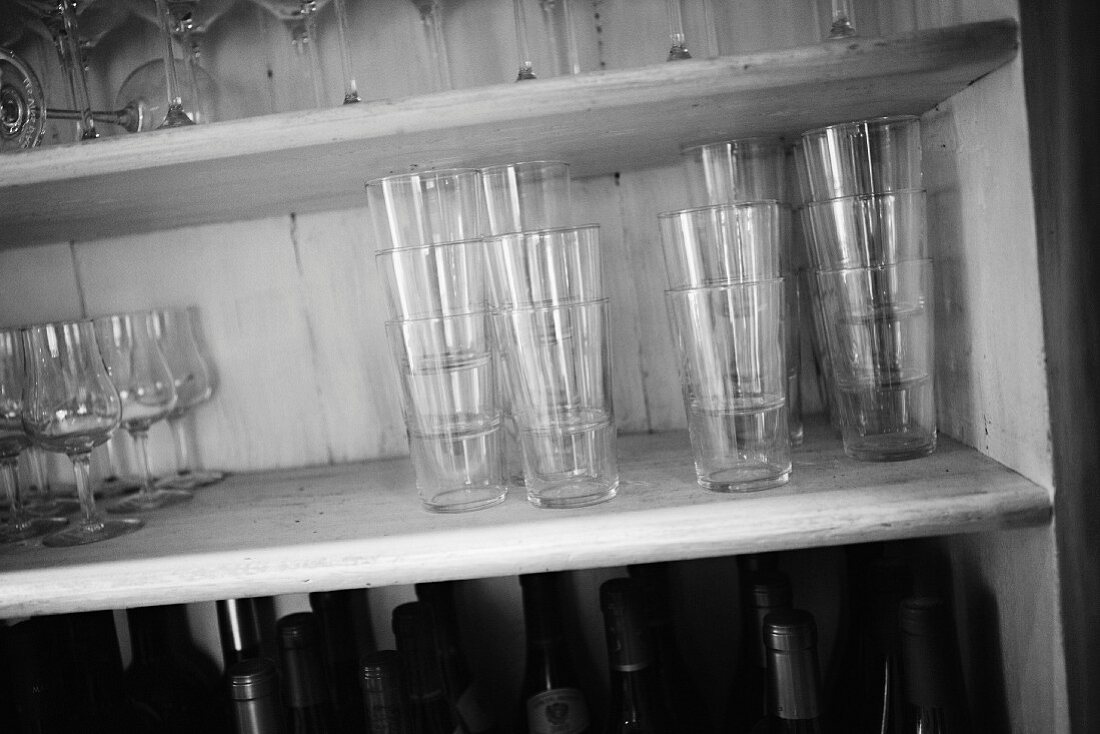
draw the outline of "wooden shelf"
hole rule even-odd
[[[198,491],[190,503],[148,514],[146,527],[133,535],[76,549],[45,548],[36,542],[0,549],[0,618],[48,613],[505,575],[544,570],[573,569],[979,531],[1050,522],[1052,503],[1049,492],[972,449],[946,438],[930,458],[889,464],[860,463],[845,457],[831,430],[810,425],[805,445],[796,451],[793,478],[787,487],[753,494],[723,495],[696,486],[686,432],[619,437],[621,488],[619,497],[596,507],[562,511],[534,509],[516,490],[498,507],[460,515],[438,515],[422,510],[416,497],[409,460],[399,459],[362,464],[232,476],[221,484]]]
[[[577,177],[674,162],[682,145],[752,135],[791,135],[820,124],[887,114],[922,113],[1013,58],[1019,43],[1016,21],[1001,20],[936,29],[883,39],[850,39],[806,47],[484,87],[307,112],[288,113],[56,146],[4,156],[0,166],[0,247],[96,238],[194,224],[363,205],[363,182],[393,172],[463,165],[477,166],[532,158],[569,160]]]

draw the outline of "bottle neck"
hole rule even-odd
[[[816,648],[786,651],[768,649],[769,705],[773,716],[781,720],[813,720],[821,717],[820,686]]]

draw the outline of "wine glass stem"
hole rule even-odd
[[[354,76],[348,39],[350,27],[345,0],[333,0],[333,5],[336,13],[338,37],[345,84],[344,104],[349,104],[361,101],[357,87],[357,82]]]
[[[320,108],[324,106],[323,92],[321,80],[321,67],[319,53],[316,44],[316,20],[315,16],[316,6],[312,1],[305,1],[302,5],[304,32],[301,38],[302,45],[307,55],[308,71],[310,79],[315,107]]]
[[[139,465],[141,485],[140,494],[145,495],[152,494],[154,490],[152,484],[151,473],[149,467],[147,451],[147,430],[127,429],[133,441],[136,456]]]
[[[855,30],[852,16],[850,0],[831,0],[831,24],[829,38],[843,38],[855,35]]]
[[[96,508],[94,496],[90,480],[90,457],[89,453],[70,455],[73,466],[77,492],[82,514],[82,525],[87,526],[93,526],[102,522]]]
[[[168,109],[165,119],[158,127],[171,127],[190,124],[194,124],[184,111],[175,64],[172,27],[173,17],[167,5],[166,0],[155,0],[161,25],[161,33],[164,46],[164,61],[168,102]]]
[[[63,31],[60,38],[54,39],[63,43],[62,57],[68,71],[75,105],[80,113],[81,140],[96,139],[98,135],[91,112],[90,97],[80,48],[75,9],[72,0],[61,0],[58,6],[60,8]]]
[[[438,0],[422,6],[421,15],[421,20],[424,30],[430,57],[430,65],[435,91],[452,89],[453,85],[443,29],[442,9],[441,4]]]
[[[533,71],[533,64],[530,56],[525,11],[523,0],[513,0],[514,12],[514,19],[516,31],[517,49],[519,56],[519,69],[516,81],[535,79],[536,77]]]
[[[670,50],[668,56],[668,61],[690,59],[691,55],[687,48],[685,34],[683,28],[682,12],[680,0],[666,0],[666,4],[669,26],[669,35],[671,42]]]
[[[184,414],[168,418],[168,423],[173,436],[174,442],[177,470],[177,474],[182,475],[187,475],[190,471],[190,455],[186,433],[183,423],[184,419]]]
[[[20,529],[26,527],[28,520],[20,495],[17,471],[17,458],[6,457],[0,461],[0,473],[5,493],[9,502],[9,523],[13,528]]]

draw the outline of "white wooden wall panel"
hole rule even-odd
[[[317,386],[302,280],[294,254],[288,217],[197,227],[76,244],[75,248],[78,274],[89,315],[167,306],[199,306],[204,334],[220,382],[213,399],[195,411],[202,459],[206,465],[235,470],[323,463],[328,459],[324,421],[317,403]]]

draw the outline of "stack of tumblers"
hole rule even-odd
[[[810,198],[803,210],[816,308],[824,327],[835,409],[846,453],[856,459],[878,461],[910,459],[932,453],[937,442],[933,376],[934,350],[932,302],[932,263],[928,256],[925,217],[925,192],[921,187],[921,152],[919,118],[896,116],[832,125],[803,133],[800,166],[803,188]]]
[[[787,307],[782,269],[779,206],[774,200],[731,204],[723,204],[658,214],[669,285],[666,303],[680,358],[680,376],[698,484],[707,489],[720,492],[762,490],[787,483],[792,468],[786,397],[785,337]]]

